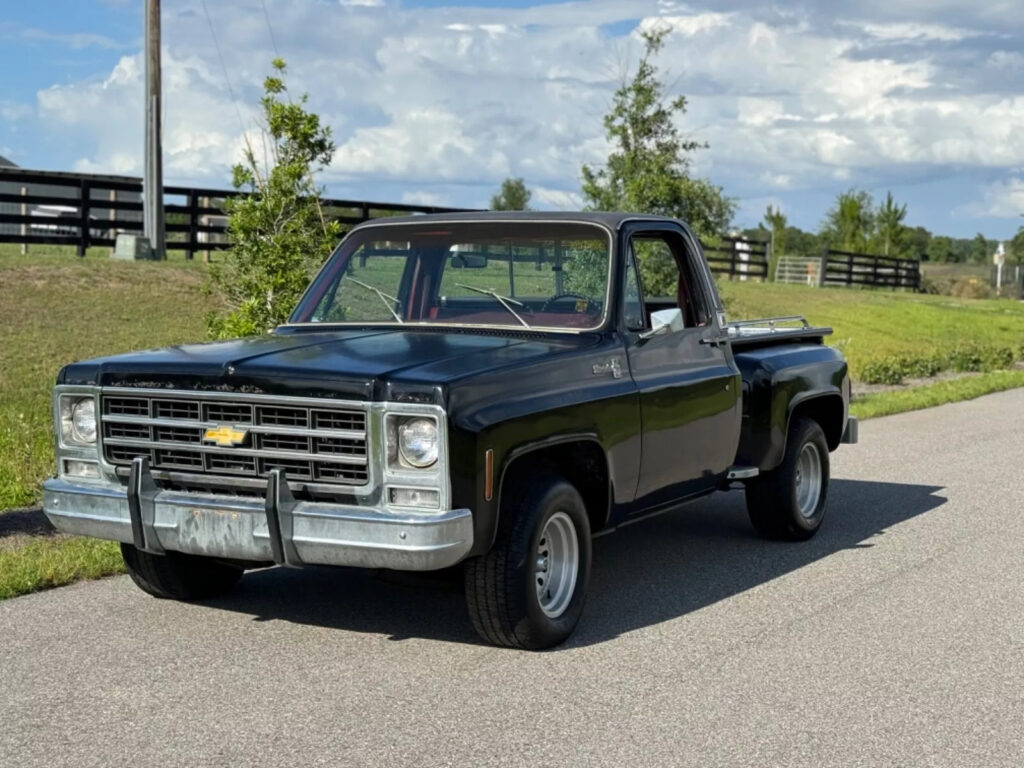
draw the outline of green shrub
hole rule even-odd
[[[860,381],[870,384],[899,384],[906,378],[930,378],[945,370],[960,372],[972,372],[1004,370],[1010,368],[1016,360],[1024,358],[1024,346],[998,345],[984,345],[964,342],[945,351],[915,355],[889,355],[870,360],[856,372]]]

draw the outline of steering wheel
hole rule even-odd
[[[548,312],[554,304],[565,299],[574,299],[586,301],[586,308],[580,313],[593,311],[598,307],[597,302],[587,296],[576,293],[566,292],[551,297],[544,302],[541,308],[540,312]]]

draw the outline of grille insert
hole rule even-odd
[[[359,486],[368,483],[366,411],[347,405],[309,405],[286,398],[239,397],[239,401],[179,392],[143,396],[103,394],[101,409],[101,424],[104,456],[110,464],[125,466],[138,456],[149,457],[153,469],[175,472],[175,486],[205,488],[204,476],[263,478],[273,469],[282,469],[288,480],[345,486]],[[224,427],[246,431],[246,438],[234,447],[203,439],[208,429]]]

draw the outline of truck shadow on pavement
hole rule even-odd
[[[675,511],[624,528],[594,541],[594,563],[587,605],[576,633],[561,649],[604,642],[631,631],[675,619],[772,580],[841,551],[868,547],[889,528],[945,504],[939,486],[832,479],[828,515],[816,538],[804,543],[768,542],[757,537],[747,521],[743,493],[716,494]],[[414,638],[480,644],[468,620],[459,574],[376,574],[355,569],[318,568],[296,570],[276,568],[249,573],[231,595],[206,603],[210,607],[250,614],[258,621],[278,620],[363,633],[383,634],[396,641]]]

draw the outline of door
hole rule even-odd
[[[740,433],[741,384],[724,331],[720,326],[708,272],[688,235],[676,228],[651,229],[641,228],[625,233],[624,312],[630,371],[640,393],[642,430],[641,470],[636,495],[636,512],[683,498],[715,486],[734,460]],[[683,326],[652,334],[651,312],[676,309],[682,313]]]

